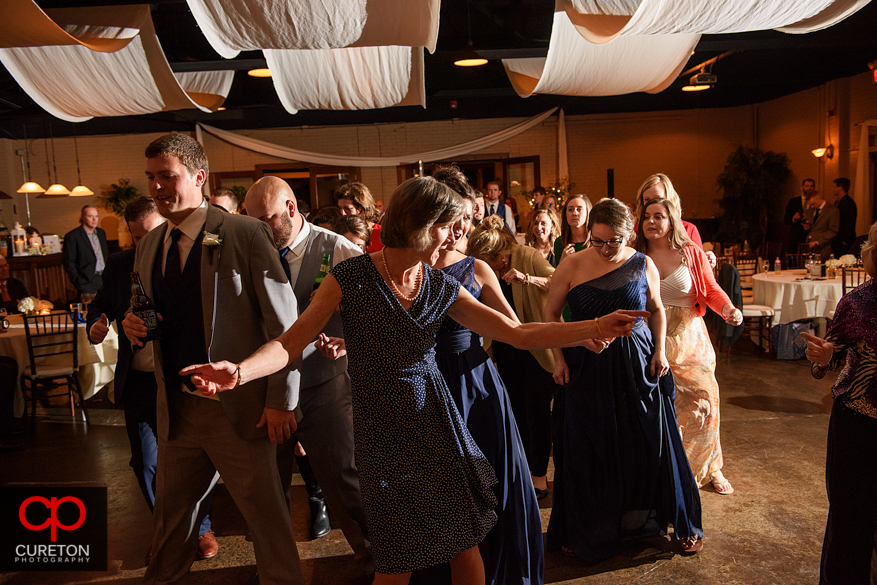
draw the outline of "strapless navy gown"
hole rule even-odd
[[[554,451],[555,474],[553,507],[548,528],[548,547],[553,550],[565,545],[586,562],[595,563],[616,555],[635,539],[662,534],[671,525],[677,538],[703,537],[700,498],[677,427],[672,373],[658,379],[647,374],[654,346],[646,321],[639,319],[630,338],[617,338],[600,355],[580,347],[563,350],[570,372],[570,382],[559,389],[555,401],[556,432]],[[625,264],[608,274],[571,288],[567,299],[574,321],[588,320],[620,309],[645,310],[648,288],[645,256],[637,252]]]

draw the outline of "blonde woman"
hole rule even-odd
[[[735,491],[722,472],[723,458],[719,435],[719,387],[715,377],[716,358],[703,318],[707,305],[734,327],[742,322],[742,315],[716,282],[705,253],[690,240],[683,227],[677,206],[670,199],[656,198],[650,200],[640,211],[636,249],[651,258],[660,273],[661,296],[668,315],[666,351],[676,384],[675,407],[685,450],[697,484],[703,486],[711,483],[717,494],[728,495]]]
[[[652,199],[657,198],[664,198],[670,200],[679,211],[680,218],[681,217],[682,209],[679,196],[668,176],[662,173],[657,173],[648,177],[639,188],[637,194],[635,216],[640,217],[645,204]],[[699,247],[703,246],[701,237],[696,226],[689,222],[681,220],[681,224],[690,240]]]
[[[543,209],[536,209],[531,216],[527,231],[526,240],[527,245],[537,250],[552,266],[556,267],[557,263],[557,259],[554,252],[554,242],[560,235],[560,225],[555,213],[549,210]]]

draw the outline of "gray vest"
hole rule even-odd
[[[320,269],[323,254],[329,254],[331,260],[335,245],[335,239],[343,236],[333,234],[328,234],[311,229],[303,256],[297,280],[293,288],[299,307],[299,314],[304,313],[308,306],[315,281]],[[347,370],[347,357],[345,356],[333,361],[324,357],[315,347],[314,342],[307,346],[302,355],[301,380],[301,388],[305,389],[323,383]],[[323,330],[328,337],[343,337],[343,328],[340,314],[335,312]]]

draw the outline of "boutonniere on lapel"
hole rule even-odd
[[[202,245],[207,247],[210,251],[210,264],[212,265],[214,251],[220,248],[224,242],[220,229],[218,227],[209,232],[206,229],[203,234]]]

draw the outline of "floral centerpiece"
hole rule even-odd
[[[826,261],[826,267],[836,269],[842,267],[852,267],[856,265],[858,261],[854,255],[850,254],[846,254],[837,259],[830,259]]]
[[[48,314],[54,307],[53,303],[47,300],[41,300],[35,297],[31,296],[22,298],[18,303],[18,310],[28,316],[40,314]]]
[[[20,299],[18,303],[18,310],[26,315],[30,315],[34,314],[36,303],[39,300],[34,297],[25,297]]]

